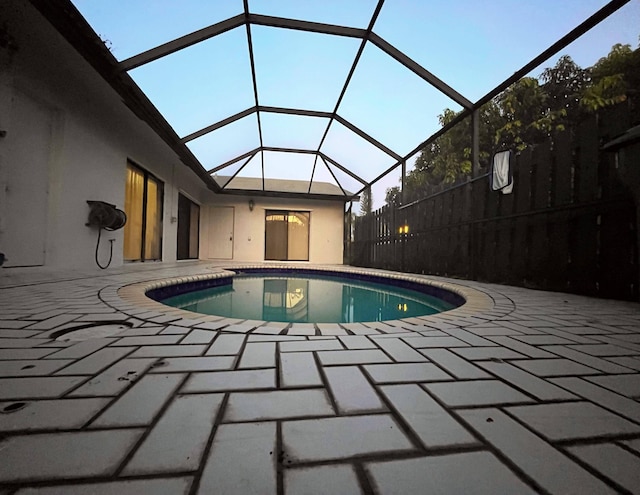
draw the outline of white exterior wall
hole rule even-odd
[[[48,147],[41,162],[34,166],[39,172],[33,176],[34,184],[44,181],[46,185],[45,245],[44,266],[92,268],[98,230],[85,226],[89,210],[86,200],[103,200],[123,209],[127,160],[130,159],[164,181],[163,259],[168,262],[176,259],[176,222],[178,189],[201,204],[211,194],[195,174],[178,160],[176,155],[145,123],[140,120],[121,102],[120,98],[46,21],[27,2],[11,1],[2,7],[2,16],[9,19],[6,25],[16,47],[14,52],[1,49],[0,62],[5,75],[0,81],[0,127],[8,133],[0,142],[0,180],[10,188],[16,169],[24,165],[24,149],[12,147],[11,140],[17,138],[12,130],[28,128],[30,118],[34,126],[46,117],[50,131]],[[123,230],[113,232],[103,232],[99,257],[103,264],[109,259],[109,239],[115,239],[112,266],[123,265]],[[21,215],[20,211],[9,211],[5,208],[0,211],[0,229],[3,224],[2,219]],[[22,103],[32,110],[32,115],[19,115],[11,109]],[[12,256],[6,246],[18,247],[14,239],[4,241],[5,246],[0,246],[11,262]],[[6,190],[0,192],[0,203],[7,204]],[[4,232],[6,238],[16,232]]]
[[[234,224],[233,261],[264,261],[265,249],[265,209],[310,211],[309,254],[309,262],[321,264],[343,264],[343,244],[344,206],[342,202],[318,200],[301,200],[244,196],[226,196],[218,195],[208,206],[230,206],[235,208]],[[200,255],[201,259],[207,259],[206,251],[202,246],[208,242],[210,229],[209,208],[203,208],[201,212],[201,248]],[[253,199],[255,204],[252,212],[249,208],[249,199]]]
[[[256,204],[254,211],[249,213],[248,198],[215,195],[202,182],[151,129],[125,106],[118,95],[29,3],[18,0],[9,0],[0,4],[0,16],[16,50],[0,47],[0,130],[6,131],[5,137],[0,137],[0,250],[9,258],[26,243],[24,232],[43,237],[44,251],[40,264],[57,268],[95,268],[94,255],[98,230],[85,226],[89,210],[86,200],[102,200],[124,209],[126,164],[129,159],[164,182],[163,239],[163,262],[176,260],[177,207],[179,190],[201,206],[200,257],[206,259],[208,226],[207,204],[236,206],[234,251],[233,259],[237,261],[264,261],[264,208],[311,210],[310,261],[317,263],[342,263],[343,225],[343,206],[341,202],[279,200],[268,198],[253,198]],[[123,265],[123,230],[103,233],[99,258],[104,264],[109,255],[109,239],[115,239],[111,267]],[[39,159],[32,160],[25,156],[25,146],[17,146],[16,132],[39,132]],[[31,168],[27,191],[9,198],[19,172],[28,159]],[[43,218],[26,223],[20,220],[26,209]]]

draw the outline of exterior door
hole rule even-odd
[[[209,207],[208,238],[208,258],[213,259],[233,259],[234,221],[234,207]]]
[[[10,267],[43,265],[45,257],[49,172],[53,118],[53,112],[41,104],[17,91],[10,108],[11,129],[0,145],[6,147],[6,155],[0,150],[0,249],[9,260],[3,266]]]
[[[179,192],[178,201],[177,248],[177,260],[190,259],[197,259],[199,255],[198,245],[199,241],[199,229],[200,207],[185,196]]]
[[[310,212],[294,211],[267,210],[265,214],[265,260],[296,261],[309,261],[309,236]]]
[[[162,249],[163,183],[146,171],[130,162],[127,165],[127,173],[125,193],[125,212],[127,216],[127,221],[124,228],[124,260],[130,261],[160,260],[162,256]]]

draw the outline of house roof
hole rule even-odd
[[[338,198],[356,196],[350,191],[341,189],[340,187],[332,183],[316,181],[311,182],[298,180],[276,179],[265,178],[263,183],[262,178],[258,177],[219,176],[214,174],[213,178],[220,186],[230,190],[234,190],[243,192],[250,191],[260,191],[287,192],[292,194],[311,195],[319,195]]]
[[[536,8],[536,14],[549,21],[543,32],[535,22],[524,22],[506,9],[490,19],[490,4],[463,1],[469,13],[452,4],[432,19],[425,19],[423,10],[436,8],[422,2],[408,3],[397,0],[333,0],[325,2],[230,0],[218,2],[128,3],[126,7],[105,2],[101,12],[94,2],[79,0],[29,0],[122,97],[133,112],[145,121],[212,190],[220,193],[288,196],[309,195],[320,198],[351,200],[355,195],[393,175],[395,183],[406,166],[424,147],[509,86],[626,4],[629,0],[600,1],[602,8],[579,4],[563,10],[567,23],[551,28],[555,12]],[[482,61],[465,56],[465,48],[456,43],[456,15],[477,20],[478,29],[511,30],[528,43],[511,43],[503,36],[496,38]],[[479,81],[477,69],[500,60],[511,60],[486,81]],[[440,129],[437,115],[446,107],[460,113],[454,121]],[[516,45],[525,48],[519,59],[512,55]],[[135,33],[144,26],[146,37],[136,38]],[[230,182],[219,181],[221,176],[234,177]],[[179,9],[172,14],[160,10],[170,8]],[[162,18],[170,22],[155,25]]]

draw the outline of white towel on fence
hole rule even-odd
[[[513,186],[513,181],[510,168],[510,150],[495,153],[492,166],[492,177],[491,186],[494,191],[500,190],[504,194],[508,194],[512,192]]]

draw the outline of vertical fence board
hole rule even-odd
[[[548,242],[553,254],[549,257],[547,271],[548,288],[551,290],[560,291],[567,290],[569,277],[569,230],[568,228],[569,216],[566,212],[555,212],[550,215],[548,222]]]
[[[527,276],[531,286],[541,288],[547,286],[548,268],[549,259],[551,258],[551,248],[547,234],[547,215],[536,215],[530,219],[529,232],[529,263]]]
[[[582,215],[573,215],[569,223],[570,231],[570,257],[571,261],[569,269],[569,288],[583,294],[592,295],[597,295],[598,256],[597,253],[598,236],[597,215],[592,210]]]
[[[511,232],[512,222],[508,220],[503,220],[496,223],[496,247],[495,245],[494,281],[501,283],[507,283],[510,275],[511,239]]]
[[[571,203],[573,195],[572,158],[572,150],[571,139],[572,129],[566,131],[557,133],[554,137],[553,182],[552,189],[552,206],[558,206],[565,205]]]
[[[577,144],[576,181],[577,197],[578,201],[583,202],[593,201],[599,198],[598,183],[598,173],[599,143],[598,128],[596,116],[592,116],[580,123]]]
[[[354,219],[353,245],[347,250],[354,264],[429,274],[439,274],[502,283],[632,300],[638,297],[638,277],[635,203],[629,190],[622,186],[612,153],[600,151],[601,144],[625,131],[634,105],[622,105],[603,114],[602,118],[592,115],[575,127],[557,133],[547,142],[525,151],[515,157],[513,194],[506,195],[488,190],[488,177],[481,177],[464,184],[429,187],[428,197],[399,209],[385,207],[372,214]],[[398,234],[398,227],[406,223],[410,234]]]
[[[533,154],[534,160],[534,167],[532,191],[533,199],[533,207],[536,209],[547,208],[550,204],[550,195],[551,183],[550,179],[551,171],[551,144],[549,140],[537,146]]]
[[[600,293],[605,297],[620,299],[629,299],[637,297],[637,287],[634,287],[634,282],[637,271],[633,246],[635,239],[635,232],[632,227],[635,223],[632,208],[617,208],[603,213],[602,212],[600,230],[600,272],[599,283]]]
[[[529,211],[531,206],[531,171],[532,161],[530,152],[523,152],[516,161],[518,172],[518,183],[514,183],[514,187],[516,207],[516,211],[521,212]]]

